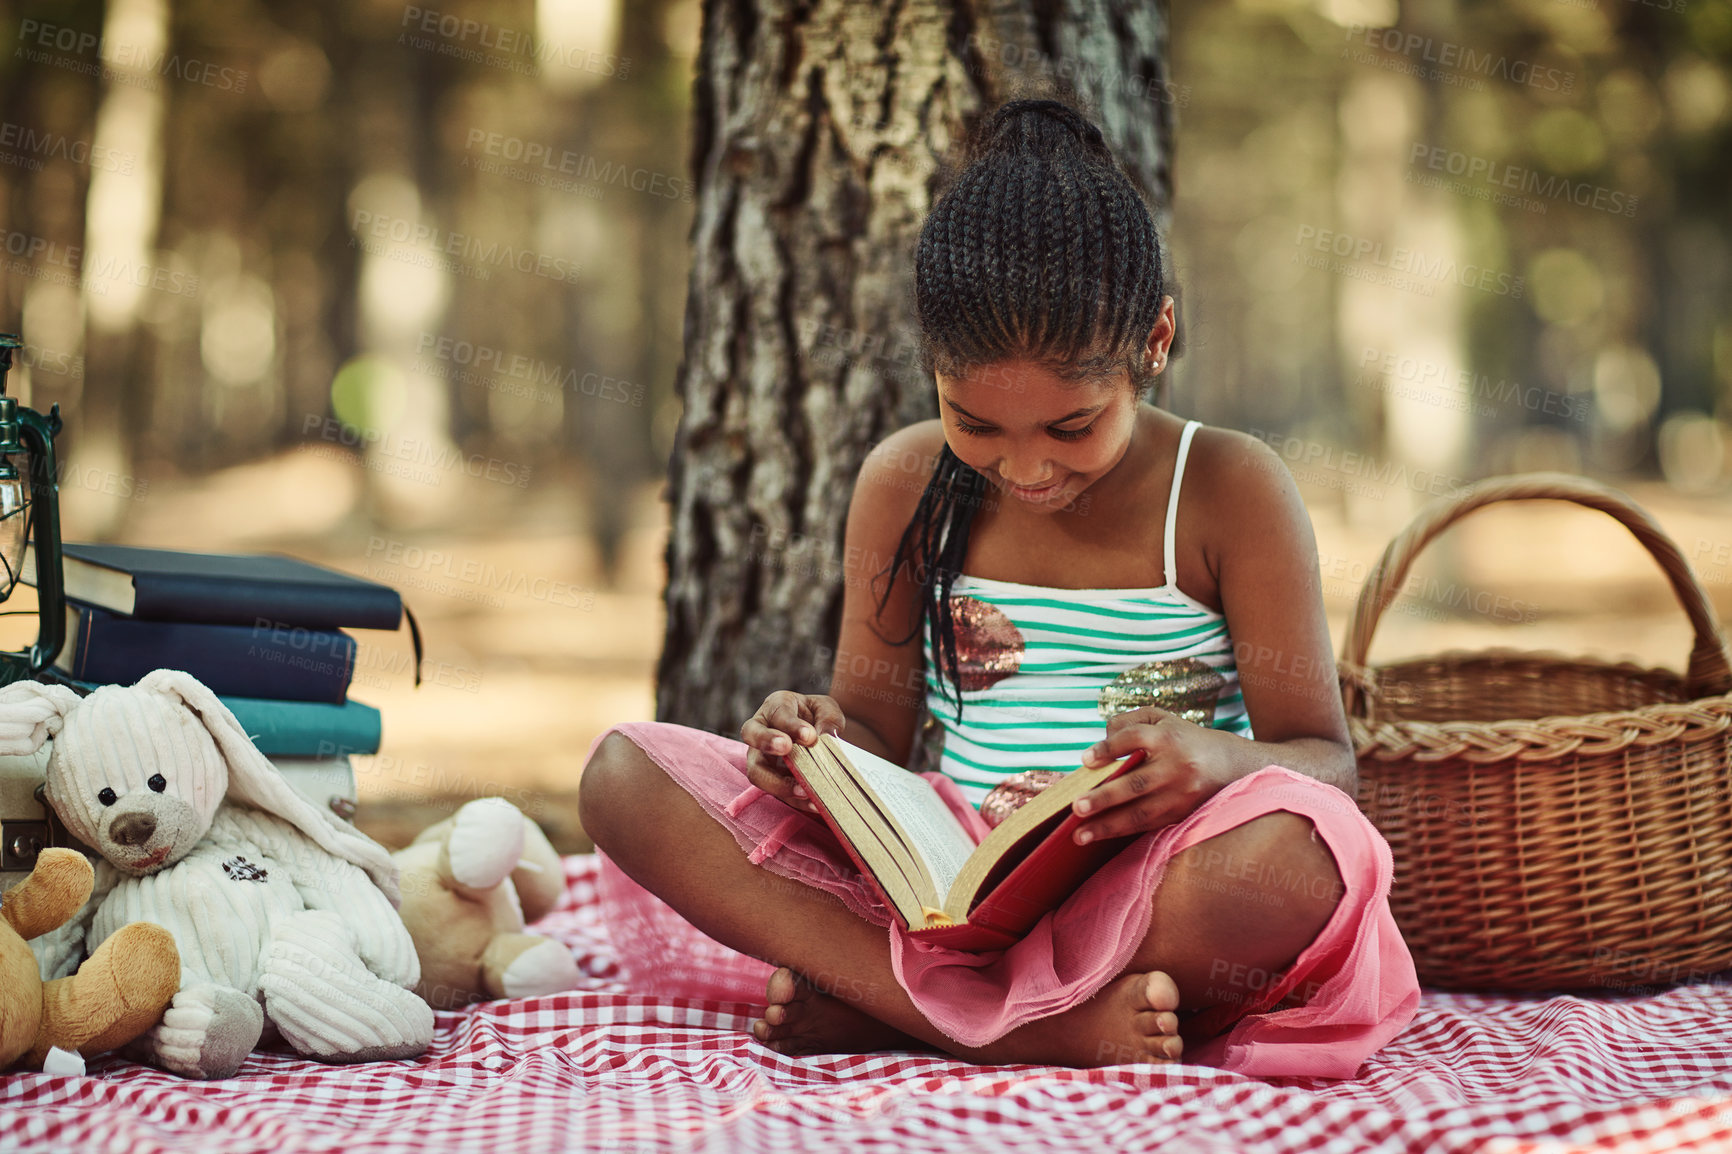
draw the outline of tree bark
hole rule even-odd
[[[693,102],[692,168],[697,194],[683,361],[676,387],[684,405],[670,464],[667,629],[658,671],[658,718],[733,734],[772,689],[825,690],[840,611],[843,525],[854,478],[867,450],[891,431],[936,413],[930,379],[919,371],[912,293],[912,253],[919,226],[943,183],[946,161],[983,114],[1010,97],[1071,94],[1094,118],[1164,226],[1170,197],[1171,87],[1165,72],[1167,5],[1143,0],[1000,0],[903,0],[888,3],[707,0]]]

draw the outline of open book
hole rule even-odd
[[[1076,798],[1141,761],[1141,752],[1102,767],[1075,769],[1016,809],[978,845],[933,788],[918,775],[828,734],[811,747],[796,745],[786,759],[831,828],[907,929],[919,932],[922,940],[962,950],[997,949],[1021,939],[1042,915],[1058,905],[1129,841],[1124,837],[1077,845],[1072,834],[1082,820],[1069,810]]]

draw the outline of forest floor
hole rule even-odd
[[[378,756],[356,759],[361,825],[387,845],[399,845],[470,797],[501,793],[530,810],[564,853],[588,849],[576,813],[576,784],[588,744],[612,723],[653,717],[653,667],[660,642],[664,523],[659,484],[637,493],[612,577],[604,573],[589,534],[582,476],[537,476],[538,486],[504,495],[451,486],[449,509],[393,529],[378,529],[380,503],[352,467],[292,454],[273,463],[154,486],[118,527],[122,542],[186,549],[287,552],[394,585],[405,594],[427,642],[423,685],[413,686],[408,635],[363,631],[352,696],[382,709],[385,735]],[[1548,502],[1509,506],[1468,519],[1425,553],[1405,596],[1385,614],[1371,655],[1374,663],[1451,649],[1500,646],[1627,659],[1679,668],[1690,647],[1689,628],[1656,567],[1627,534],[1602,515]],[[1403,491],[1349,492],[1302,488],[1316,528],[1324,597],[1338,651],[1358,589],[1386,544],[1410,519],[1422,496]],[[1656,483],[1626,487],[1666,528],[1698,571],[1723,620],[1732,614],[1732,497],[1684,497]],[[321,500],[322,485],[349,494],[347,515],[313,524],[305,510]],[[68,511],[68,539],[80,540],[77,502]]]

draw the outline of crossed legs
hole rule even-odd
[[[1249,1003],[1321,933],[1344,890],[1335,861],[1306,818],[1286,812],[1271,812],[1177,854],[1154,893],[1149,931],[1124,972],[1087,1001],[1065,1012],[1032,1021],[984,1047],[963,1047],[928,1022],[893,977],[886,931],[855,916],[837,898],[750,864],[732,836],[630,739],[615,731],[603,739],[583,773],[579,798],[585,831],[627,874],[716,941],[781,966],[768,984],[766,1013],[753,1027],[760,1040],[786,1053],[930,1047],[986,1064],[1022,1062],[1083,1066],[1173,1060],[1187,1041],[1202,1041],[1221,1011]]]

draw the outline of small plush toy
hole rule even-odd
[[[580,977],[570,950],[552,939],[523,932],[526,924],[552,909],[565,883],[560,859],[540,829],[507,800],[494,797],[469,802],[450,818],[423,831],[411,845],[393,855],[401,870],[401,917],[412,935],[421,963],[421,980],[416,990],[434,1009],[453,1009],[477,1000],[541,995],[575,987]]]
[[[0,752],[28,755],[52,737],[45,796],[70,832],[101,855],[95,895],[70,933],[58,934],[37,954],[47,977],[70,971],[82,950],[96,948],[129,921],[155,922],[172,933],[182,965],[179,987],[161,1022],[133,1045],[138,1056],[187,1077],[216,1078],[232,1075],[259,1041],[268,1022],[297,1052],[320,1061],[342,1062],[409,1057],[422,1051],[433,1037],[432,1010],[411,992],[420,974],[413,943],[396,910],[398,870],[380,845],[301,797],[266,760],[213,692],[185,672],[158,669],[131,687],[102,686],[83,699],[68,687],[19,681],[0,690]]]
[[[40,1069],[52,1049],[82,1057],[70,1059],[72,1072],[82,1072],[82,1059],[129,1042],[156,1024],[180,982],[180,963],[173,939],[162,927],[148,923],[126,924],[81,965],[76,974],[43,984],[35,955],[25,942],[60,927],[80,910],[93,890],[94,870],[81,853],[63,847],[42,850],[30,876],[0,897],[0,1070],[24,1056],[27,1066]]]

